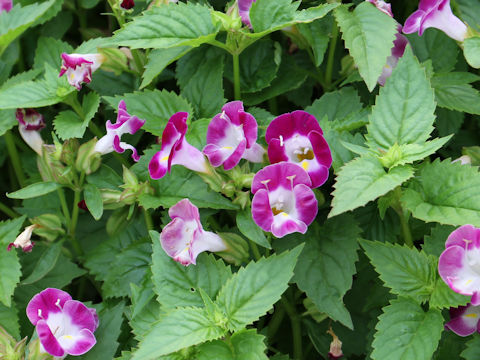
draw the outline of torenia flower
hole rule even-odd
[[[225,170],[230,170],[238,164],[241,158],[247,159],[252,162],[262,162],[263,158],[264,150],[260,145],[256,143],[258,127],[255,118],[250,114],[244,111],[243,103],[240,101],[235,101],[225,104],[222,108],[222,113],[215,115],[208,127],[207,134],[207,144],[203,151],[213,166],[217,167],[223,164]]]
[[[251,24],[249,15],[250,9],[254,1],[255,2],[257,1],[255,0],[238,0],[238,11],[240,16],[243,23],[251,28]]]
[[[258,226],[264,230],[270,232],[275,236],[279,238],[294,232],[306,233],[308,225],[312,223],[318,211],[317,201],[311,188],[311,180],[307,173],[299,166],[295,164],[284,162],[267,166],[258,172],[254,177],[252,183],[252,192],[254,195],[252,202],[252,213],[253,219]]]
[[[165,252],[176,261],[186,266],[190,264],[196,264],[196,258],[200,253],[208,250],[214,252],[227,250],[227,246],[222,239],[215,233],[204,230],[201,224],[198,208],[187,199],[183,199],[169,209],[169,215],[173,220],[165,226],[160,235],[160,239],[161,245]]]
[[[455,40],[462,42],[465,38],[467,34],[467,26],[457,17],[453,14],[450,5],[450,0],[420,0],[419,9],[409,16],[406,21],[403,28],[403,32],[407,34],[418,32],[421,37],[425,29],[432,27],[439,29]]]
[[[19,123],[19,132],[23,139],[37,154],[42,155],[42,148],[44,143],[39,133],[41,129],[45,127],[44,117],[34,109],[16,109],[16,118]]]
[[[311,179],[311,187],[315,188],[321,185],[327,180],[329,173],[329,168],[332,163],[332,158],[329,146],[323,136],[323,132],[314,116],[304,111],[295,111],[293,112],[284,114],[274,119],[267,128],[265,137],[268,144],[268,156],[271,163],[277,163],[283,161],[294,163],[299,165],[307,172]]]
[[[480,319],[480,306],[473,306],[472,304],[468,304],[465,306],[461,306],[457,308],[450,308],[450,321],[444,325],[445,327],[460,336],[464,337],[480,331],[479,323]]]
[[[438,268],[440,276],[449,286],[454,291],[463,295],[472,296],[471,303],[475,306],[480,305],[480,230],[471,225],[464,225],[452,232],[449,236],[445,244],[446,248],[440,256]]]
[[[0,0],[0,13],[2,13],[4,11],[9,12],[12,8],[12,0]]]
[[[118,153],[122,153],[127,149],[132,150],[132,158],[136,161],[140,160],[137,150],[130,144],[120,141],[123,134],[127,133],[134,134],[144,125],[145,121],[129,114],[126,109],[126,105],[123,100],[119,102],[118,109],[117,119],[115,124],[112,124],[109,119],[106,123],[107,134],[98,141],[95,146],[95,151],[104,154],[114,151]]]
[[[394,41],[392,51],[391,49],[391,54],[387,59],[386,65],[384,67],[381,75],[377,81],[380,85],[384,85],[387,78],[391,76],[393,70],[396,66],[398,62],[399,58],[403,56],[408,41],[405,36],[402,35],[402,26],[399,24],[397,24],[397,30],[396,37]],[[391,8],[391,4],[385,2],[381,0],[365,0],[376,6],[378,10],[383,12],[393,18],[393,14]]]
[[[31,237],[34,229],[39,226],[34,224],[27,227],[24,230],[16,239],[13,243],[10,243],[7,247],[7,251],[10,251],[12,247],[18,248],[22,248],[23,252],[31,252],[33,248],[34,244],[35,243],[31,241]]]
[[[176,112],[169,120],[162,134],[162,145],[161,150],[154,155],[149,164],[149,172],[152,179],[161,179],[167,172],[170,172],[172,165],[182,165],[189,169],[197,172],[208,173],[208,165],[202,152],[191,145],[186,141],[185,136],[188,129],[187,123],[188,113],[184,112]]]
[[[46,352],[53,356],[62,358],[67,355],[81,355],[87,352],[95,345],[96,341],[95,337],[93,333],[98,326],[98,318],[95,309],[88,308],[82,303],[72,299],[69,294],[61,290],[53,288],[47,288],[32,298],[27,306],[26,312],[29,319],[36,329],[40,342]]]
[[[60,77],[66,73],[69,84],[80,90],[82,86],[81,83],[90,83],[92,79],[92,73],[98,69],[105,60],[104,56],[100,54],[70,54],[62,53],[62,64],[59,76]]]

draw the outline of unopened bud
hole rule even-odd
[[[241,209],[245,209],[246,207],[250,205],[251,201],[250,200],[250,191],[238,191],[237,193],[237,197],[232,201],[234,204],[238,204],[241,208]]]
[[[34,231],[35,234],[48,240],[49,241],[54,241],[58,237],[66,233],[64,229],[63,229],[61,220],[57,215],[53,214],[43,214],[39,216],[32,219],[31,222],[36,225],[37,225]]]
[[[326,332],[331,335],[333,339],[330,345],[330,349],[328,354],[328,358],[334,360],[339,359],[343,357],[342,347],[342,343],[336,335],[331,328]]]
[[[96,171],[99,167],[101,163],[101,154],[95,151],[95,146],[97,141],[95,138],[83,144],[79,147],[75,164],[77,171],[82,172],[88,175]]]
[[[61,155],[60,156],[60,160],[64,163],[71,166],[74,166],[75,162],[76,154],[78,150],[79,146],[79,143],[77,139],[70,139],[66,141],[65,141],[62,147]]]
[[[129,70],[128,63],[128,58],[124,51],[120,49],[112,48],[104,48],[102,49],[98,49],[98,52],[104,56],[105,60],[102,65],[102,69],[108,71],[113,72],[117,75],[119,75],[123,72]]]
[[[383,167],[389,169],[399,164],[403,157],[402,148],[396,142],[386,153],[379,158],[380,161]]]

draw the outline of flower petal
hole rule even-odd
[[[33,325],[36,325],[38,321],[47,319],[50,313],[58,313],[62,311],[63,306],[67,301],[72,300],[71,296],[67,293],[61,290],[53,288],[47,288],[34,296],[30,301],[27,306],[26,310],[27,316]]]
[[[72,335],[68,334],[61,336],[57,339],[61,347],[70,355],[78,356],[84,354],[90,350],[96,343],[95,337],[91,331],[87,329],[81,329],[80,331]]]
[[[274,219],[270,203],[267,189],[258,189],[253,197],[251,207],[252,217],[254,221],[259,227],[265,231],[270,232]]]
[[[92,332],[94,332],[97,326],[97,322],[92,312],[82,303],[76,300],[70,300],[66,301],[63,307],[63,314],[69,317],[71,321],[71,327],[84,328],[88,329]]]
[[[281,162],[274,164],[265,167],[256,173],[252,182],[252,193],[256,193],[259,189],[266,189],[271,192],[275,190],[280,186],[286,189],[292,189],[299,184],[304,184],[311,187],[311,180],[307,173],[299,166],[295,164],[286,162]]]
[[[47,324],[45,320],[39,320],[36,325],[36,331],[41,344],[44,348],[47,353],[53,356],[59,357],[63,357],[66,353],[55,337]]]
[[[454,332],[458,335],[464,337],[473,334],[477,329],[478,324],[480,319],[480,307],[470,305],[450,309],[450,316],[451,320],[445,324],[446,328]]]

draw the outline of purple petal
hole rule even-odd
[[[464,337],[473,334],[477,329],[480,318],[479,319],[480,311],[479,307],[470,305],[460,307],[455,309],[453,308],[450,309],[450,316],[451,320],[447,323],[445,325],[446,328],[454,332],[458,335]]]
[[[391,4],[385,2],[381,0],[366,0],[376,6],[378,10],[382,11],[383,12],[391,17],[393,17],[393,14],[391,8]]]
[[[227,158],[231,155],[234,150],[233,148],[220,147],[214,144],[207,144],[203,150],[203,153],[206,155],[210,162],[213,167],[217,167],[223,164]]]
[[[208,172],[207,163],[205,158],[202,152],[188,143],[185,138],[180,145],[175,145],[171,155],[169,158],[170,165],[182,165],[187,168],[194,171],[204,173]]]
[[[186,221],[197,221],[200,225],[200,216],[198,208],[188,199],[182,199],[170,208],[168,212],[170,218],[174,219],[178,217]]]
[[[154,155],[149,163],[148,168],[150,176],[153,179],[159,179],[163,177],[167,173],[168,167],[168,155],[165,155],[165,152],[159,151]]]
[[[71,296],[67,293],[61,290],[53,288],[47,288],[34,296],[30,301],[27,306],[26,310],[27,316],[33,325],[36,325],[38,321],[48,319],[49,314],[53,313],[57,313],[61,312],[64,305],[66,301],[72,300]]]
[[[440,275],[453,291],[465,295],[473,295],[480,287],[480,276],[470,266],[468,262],[468,255],[466,250],[462,247],[455,245],[449,247],[440,255],[438,269]]]
[[[317,120],[313,115],[301,110],[298,110],[291,113],[287,113],[279,116],[272,121],[267,128],[265,137],[268,144],[274,138],[279,139],[281,135],[284,141],[297,134],[307,136],[310,131],[316,131],[323,135],[323,132]]]
[[[251,147],[246,149],[244,153],[242,158],[254,163],[262,163],[265,152],[265,150],[262,146],[257,143],[256,143]]]
[[[195,264],[195,259],[192,255],[190,250],[194,237],[194,233],[198,228],[195,221],[184,221],[181,217],[177,217],[164,227],[160,235],[160,239],[161,245],[165,252],[176,261],[181,263],[184,265]]]
[[[121,5],[120,3],[121,8],[128,10],[134,7],[135,3],[134,4],[134,0],[122,0]]]
[[[63,313],[71,319],[71,325],[82,329],[84,328],[94,332],[97,324],[93,315],[89,308],[88,308],[82,303],[78,301],[74,300],[66,301],[63,307]]]
[[[91,331],[85,328],[72,335],[68,334],[66,335],[60,336],[57,340],[61,347],[70,355],[78,356],[84,354],[90,350],[96,343],[95,337]]]
[[[246,149],[246,141],[245,139],[240,142],[240,143],[231,155],[223,162],[224,170],[229,170],[236,166],[240,161]]]
[[[298,214],[298,219],[304,223],[308,226],[312,223],[316,216],[318,211],[318,203],[314,194],[311,188],[304,184],[300,184],[295,186],[293,190],[294,192],[296,209]]]
[[[65,352],[55,337],[47,324],[45,320],[39,320],[36,325],[36,330],[41,344],[44,348],[47,353],[53,356],[59,357],[63,357],[65,354]]]
[[[304,184],[311,187],[311,180],[307,173],[299,166],[293,163],[281,162],[266,167],[256,173],[252,182],[252,193],[256,193],[259,189],[266,189],[270,192],[275,190],[279,187],[292,190],[297,184]]]
[[[275,218],[271,227],[271,232],[275,237],[280,238],[291,233],[295,232],[299,232],[305,234],[307,230],[307,225],[301,221],[293,218],[289,215],[283,212],[273,217]]]
[[[0,0],[0,14],[3,11],[9,12],[12,8],[12,0]]]
[[[197,256],[201,253],[205,251],[215,252],[222,251],[226,250],[228,248],[222,238],[216,234],[212,232],[207,231],[198,232],[198,237],[193,241],[192,246],[191,252],[194,260],[196,260]]]
[[[252,212],[252,217],[254,221],[259,227],[265,231],[270,232],[274,219],[269,200],[268,191],[264,189],[259,189],[255,194],[252,200],[251,210]]]
[[[417,10],[408,17],[403,27],[402,31],[406,34],[410,34],[419,31],[423,17],[425,16],[425,12],[421,10]]]
[[[250,9],[252,5],[256,0],[238,0],[238,11],[243,23],[251,28],[251,24],[249,14]]]
[[[231,123],[238,126],[242,125],[243,122],[240,117],[241,117],[241,113],[244,113],[244,109],[243,102],[241,101],[234,101],[226,103],[222,108],[222,111],[225,112],[229,119]],[[220,115],[222,114],[217,114]]]
[[[284,161],[289,161],[289,159],[286,153],[286,150],[284,145],[282,145],[283,141],[278,140],[280,139],[272,138],[268,143],[268,150],[267,148],[269,161],[272,163],[278,163]]]
[[[459,246],[469,250],[480,247],[480,230],[472,225],[463,225],[457,229],[452,232],[447,239],[445,246],[447,248],[451,246]]]

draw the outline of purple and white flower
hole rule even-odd
[[[474,306],[470,304],[465,305],[467,306],[461,306],[457,308],[450,308],[450,321],[445,324],[445,328],[449,329],[458,335],[464,337],[480,331],[479,323],[480,319],[480,306]]]
[[[275,236],[279,238],[294,232],[299,232],[303,234],[307,231],[307,228],[315,218],[318,210],[317,201],[311,187],[311,180],[307,172],[298,165],[286,162],[282,162],[267,166],[255,174],[252,182],[252,186],[251,190],[254,195],[252,202],[252,214],[254,222],[265,231],[271,232]]]
[[[0,0],[0,13],[2,13],[4,11],[9,12],[12,8],[12,0]]]
[[[391,49],[391,54],[387,59],[386,64],[384,67],[381,75],[377,81],[380,85],[384,86],[386,79],[391,76],[393,70],[396,66],[399,60],[403,55],[408,41],[405,36],[402,35],[402,26],[399,24],[397,24],[397,30],[396,37],[394,41],[392,51]],[[377,9],[383,12],[393,18],[393,14],[391,8],[391,4],[385,2],[381,0],[364,0],[371,3],[377,7]]]
[[[207,134],[207,144],[204,149],[203,152],[208,158],[213,167],[217,167],[223,164],[225,170],[229,170],[236,166],[242,158],[254,162],[261,163],[263,160],[263,155],[265,151],[260,145],[256,143],[258,128],[256,120],[251,114],[244,111],[243,103],[240,101],[233,101],[226,104],[222,107],[222,113],[215,115],[208,127]]]
[[[238,0],[238,11],[240,16],[243,23],[251,28],[252,26],[250,20],[249,12],[252,5],[257,0]]]
[[[53,288],[47,288],[32,298],[27,306],[26,312],[29,319],[36,329],[41,345],[46,353],[59,358],[63,358],[67,355],[81,355],[87,352],[95,345],[96,341],[95,337],[92,333],[98,328],[98,318],[95,309],[88,308],[82,303],[72,299],[69,294],[61,290]]]
[[[12,247],[19,248],[20,248],[25,252],[31,252],[35,244],[31,239],[31,238],[33,231],[38,225],[34,224],[25,228],[23,232],[21,233],[17,237],[13,243],[8,244],[7,249],[7,251],[10,251]]]
[[[420,37],[426,29],[432,27],[436,28],[442,31],[450,37],[455,40],[463,42],[467,34],[467,26],[457,17],[453,14],[450,5],[450,0],[420,0],[419,7],[417,11],[416,11],[407,18],[402,31],[407,34],[413,33],[418,31]]]
[[[214,252],[227,250],[227,246],[224,242],[221,237],[214,233],[204,230],[201,223],[198,208],[187,199],[183,199],[169,209],[169,215],[173,220],[165,226],[160,235],[160,239],[161,245],[165,252],[176,261],[186,266],[192,264],[196,265],[196,258],[201,252],[208,251]]]
[[[45,124],[43,116],[34,109],[16,109],[16,118],[19,124],[19,132],[24,141],[34,150],[37,154],[42,155],[42,150],[44,142],[40,134],[40,130],[44,128]]]
[[[161,150],[154,155],[149,164],[149,172],[152,179],[161,179],[166,173],[171,171],[171,165],[182,165],[187,168],[194,171],[204,173],[208,173],[208,164],[202,152],[188,143],[185,137],[188,127],[187,123],[188,113],[184,112],[176,112],[169,120],[162,134],[162,145]]]
[[[96,71],[101,65],[104,62],[105,58],[102,54],[70,54],[62,53],[61,56],[63,61],[59,75],[60,77],[66,74],[69,84],[80,90],[82,86],[81,83],[90,83],[92,79],[92,73]]]
[[[132,150],[132,157],[135,161],[139,161],[139,156],[137,150],[131,145],[121,141],[121,136],[126,133],[134,134],[144,125],[145,121],[135,116],[130,115],[127,111],[125,102],[123,100],[118,103],[118,111],[116,123],[112,124],[109,119],[106,123],[106,128],[107,134],[98,141],[95,146],[95,151],[102,154],[106,154],[115,151],[118,153],[122,153],[127,149]]]
[[[276,163],[285,161],[299,165],[307,172],[311,179],[311,187],[315,188],[321,185],[327,180],[329,173],[329,169],[332,163],[332,156],[328,144],[323,136],[323,132],[314,116],[304,111],[299,110],[281,115],[273,120],[267,128],[265,137],[268,144],[268,156],[271,163]]]
[[[471,300],[471,304],[475,306],[480,305],[480,229],[470,225],[464,225],[452,232],[449,236],[445,244],[446,249],[440,255],[438,268],[440,276],[452,290],[463,295],[472,296]]]

